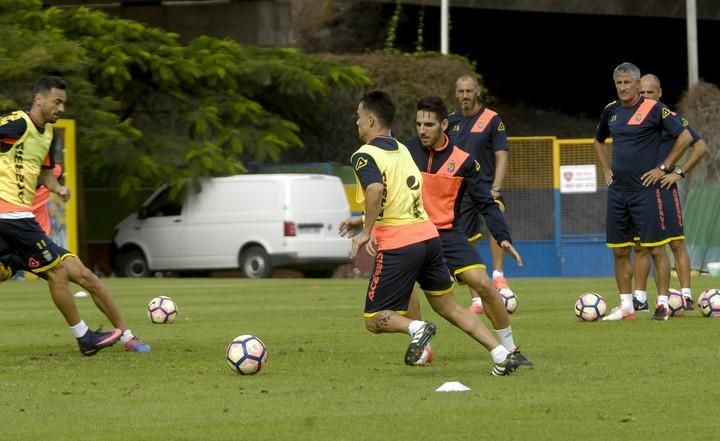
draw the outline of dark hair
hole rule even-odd
[[[375,90],[367,93],[361,99],[363,106],[367,111],[375,115],[383,126],[389,128],[393,122],[396,110],[395,105],[391,97],[388,93],[381,90]]]
[[[67,84],[65,80],[58,76],[45,76],[36,82],[32,89],[32,95],[34,98],[37,94],[49,92],[53,88],[57,89],[66,90]]]
[[[439,97],[435,96],[428,96],[420,99],[417,104],[416,109],[418,111],[424,111],[434,113],[437,117],[440,122],[448,118],[448,110],[446,105],[443,100]]]

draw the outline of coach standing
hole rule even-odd
[[[663,214],[661,190],[657,182],[666,174],[663,165],[656,167],[663,129],[676,138],[673,149],[668,156],[675,158],[688,147],[693,138],[681,121],[661,102],[643,97],[639,94],[640,70],[633,64],[625,62],[614,68],[613,77],[618,99],[605,106],[597,129],[594,146],[608,186],[606,222],[607,245],[613,250],[616,280],[619,290],[621,305],[606,316],[603,320],[630,320],[635,318],[632,293],[632,280],[633,270],[630,258],[635,236],[639,235],[640,245],[648,249],[655,265],[654,273],[658,294],[654,320],[668,320],[667,296],[669,288],[669,261],[665,247],[674,233],[673,219],[666,219]],[[613,138],[612,165],[608,164],[607,152],[604,142],[609,135]]]

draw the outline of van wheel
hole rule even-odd
[[[134,250],[123,254],[119,257],[118,267],[120,277],[150,277],[150,272],[146,258],[142,252],[138,250]]]
[[[272,267],[269,255],[267,253],[262,247],[256,246],[252,246],[242,253],[240,260],[240,267],[247,278],[269,278],[272,274]]]

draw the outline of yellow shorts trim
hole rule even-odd
[[[669,243],[673,239],[669,238],[666,238],[666,239],[656,242],[649,243],[645,243],[641,242],[640,245],[644,247],[655,247],[665,245]]]
[[[459,285],[466,285],[466,283],[461,280],[460,280],[459,276],[463,273],[470,270],[477,269],[485,270],[486,269],[486,265],[482,264],[473,264],[468,266],[467,266],[456,270],[453,274],[455,278],[455,279]]]
[[[77,257],[77,255],[71,253],[67,253],[60,256],[48,265],[38,268],[32,269],[32,272],[36,272],[36,273],[48,271],[56,266],[62,261],[69,257]]]
[[[482,233],[478,233],[468,238],[468,240],[472,245],[473,243],[478,241],[483,237]]]
[[[634,246],[635,244],[635,242],[626,242],[624,243],[616,243],[618,244],[610,243],[606,243],[606,246],[610,248],[620,248]]]
[[[425,291],[423,292],[427,295],[434,296],[442,296],[448,294],[452,292],[454,288],[454,283],[452,284],[450,288],[440,291]]]
[[[365,312],[364,315],[365,318],[371,318],[381,312],[382,311],[377,311],[375,312]],[[393,311],[400,315],[404,316],[407,315],[408,310],[405,310],[401,311]]]

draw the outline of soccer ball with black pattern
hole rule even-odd
[[[178,314],[178,309],[177,305],[173,299],[166,296],[159,296],[152,299],[149,303],[147,309],[147,314],[151,322],[155,324],[170,324],[175,322]]]
[[[704,317],[720,318],[720,289],[712,288],[703,292],[698,299],[697,305],[701,313]]]
[[[509,314],[513,314],[517,309],[519,305],[517,296],[515,294],[510,288],[500,288],[498,291],[502,297],[504,305],[506,310]]]
[[[242,375],[253,375],[259,373],[265,366],[268,354],[265,345],[258,337],[246,334],[237,337],[227,346],[226,353],[226,359],[228,363],[234,371]]]
[[[675,289],[670,288],[668,295],[668,302],[667,306],[671,316],[676,317],[682,315],[684,308],[685,304],[683,296],[681,292]]]
[[[575,304],[574,310],[578,320],[585,321],[596,321],[604,317],[607,311],[607,304],[604,298],[599,294],[592,292],[587,292],[580,295]]]

